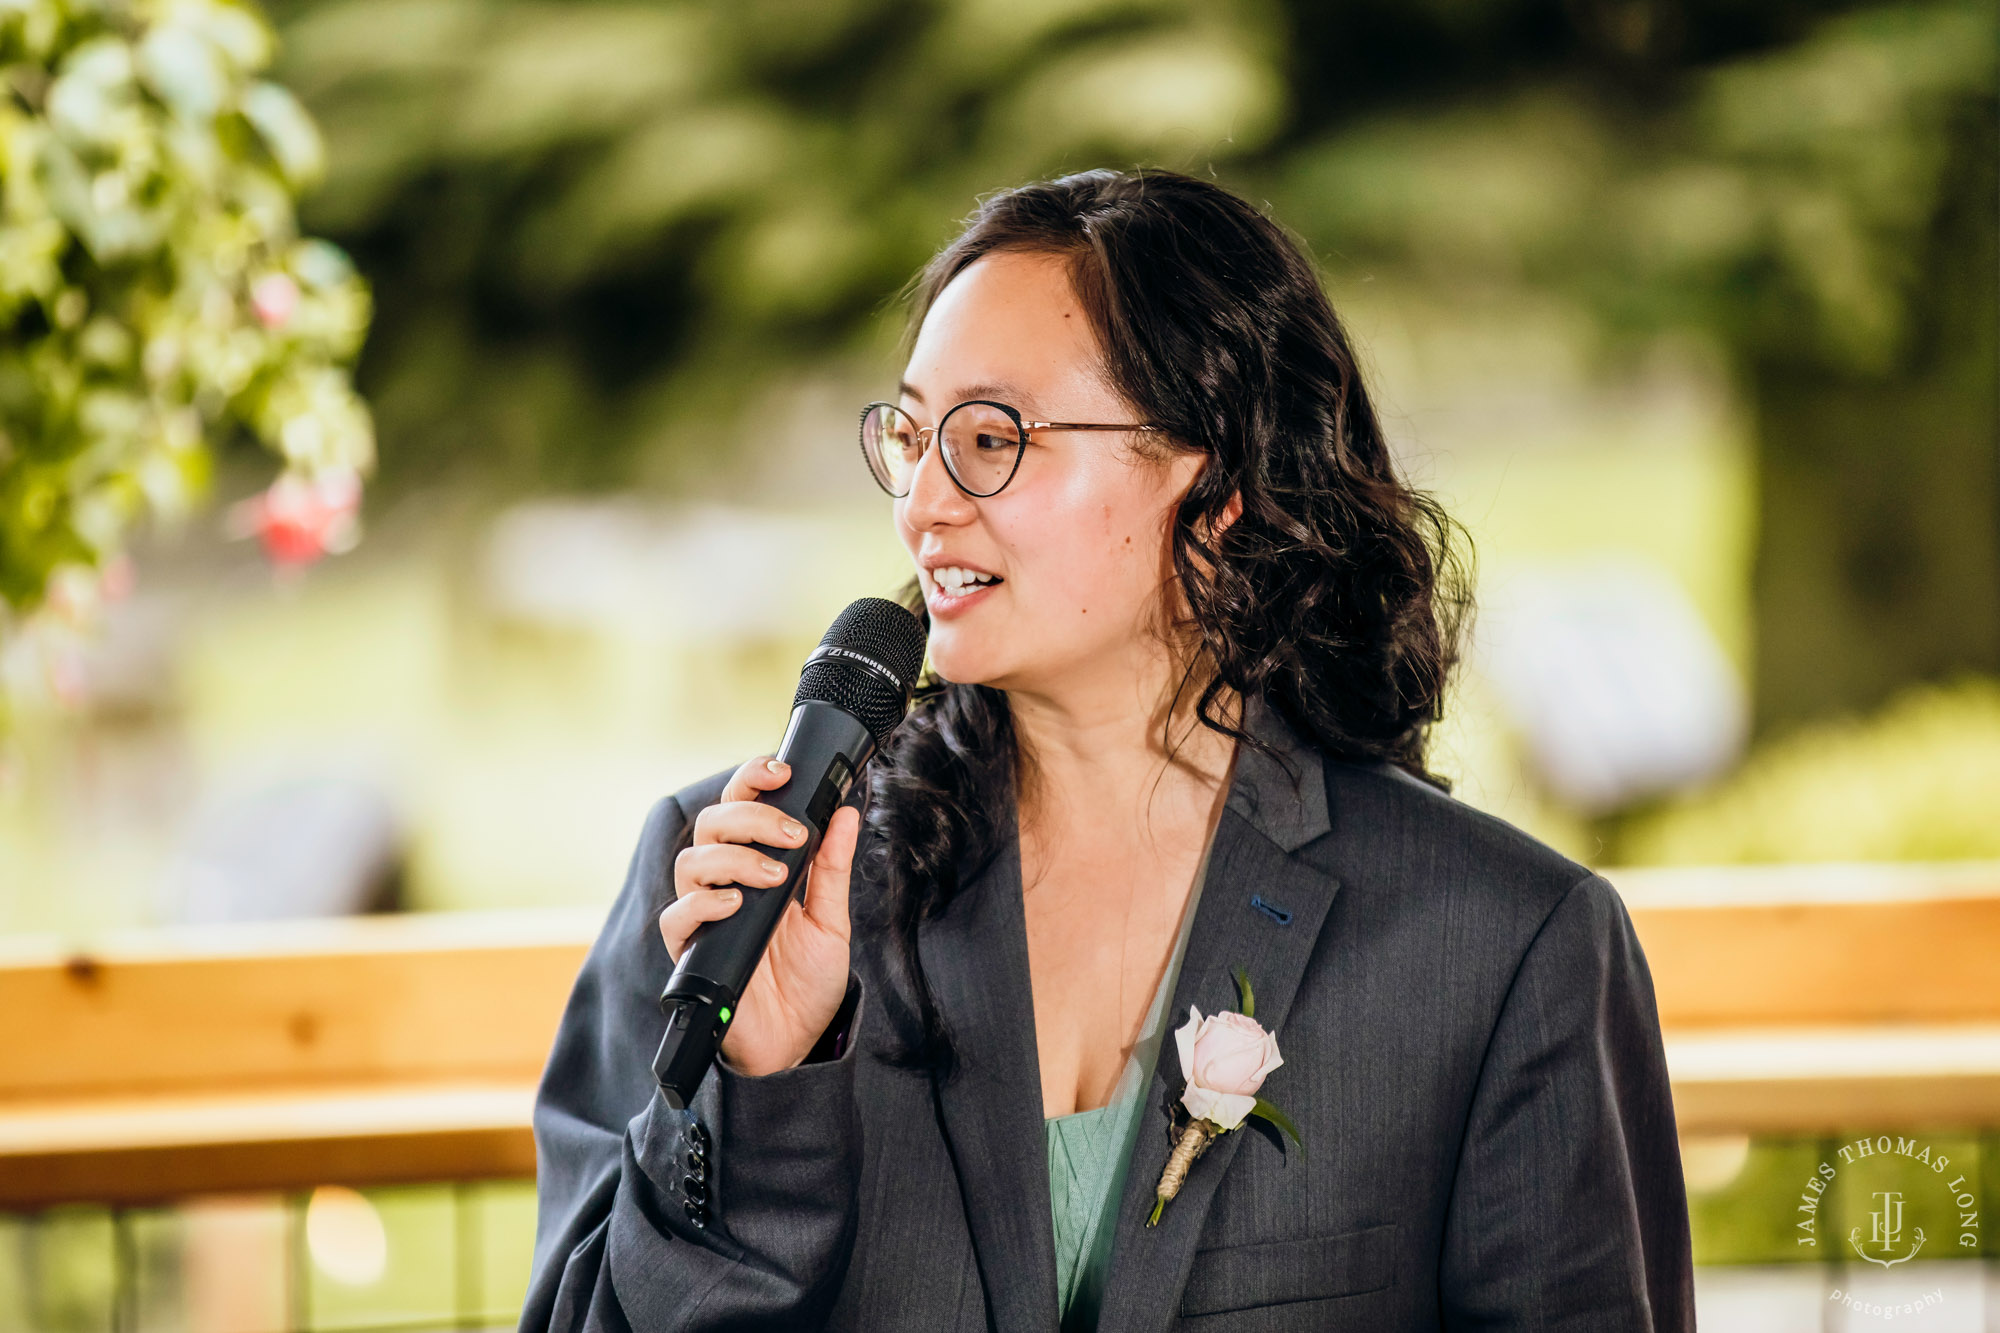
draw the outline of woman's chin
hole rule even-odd
[[[931,668],[938,677],[951,683],[969,685],[992,683],[1004,671],[997,655],[976,645],[957,641],[961,638],[947,630],[943,634],[935,624],[928,643],[928,655]]]

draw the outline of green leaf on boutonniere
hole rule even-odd
[[[1306,1154],[1306,1150],[1296,1127],[1288,1116],[1267,1100],[1257,1096],[1254,1108],[1248,1114],[1262,1117],[1276,1126],[1288,1135],[1298,1147],[1303,1161]]]
[[[1240,965],[1231,969],[1239,991],[1240,1002],[1239,1011],[1245,1017],[1254,1017],[1254,997],[1249,979],[1244,969]]]

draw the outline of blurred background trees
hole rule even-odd
[[[516,3],[511,0],[283,0],[284,72],[328,126],[335,173],[307,217],[360,254],[383,306],[362,374],[391,440],[388,485],[469,469],[528,489],[692,481],[758,439],[773,386],[882,346],[885,301],[986,189],[1100,162],[1152,161],[1207,172],[1261,197],[1313,243],[1335,281],[1394,280],[1438,306],[1553,294],[1588,315],[1597,355],[1630,356],[1673,331],[1715,343],[1755,421],[1759,502],[1754,671],[1762,727],[1879,703],[1906,680],[2000,666],[2000,484],[1994,461],[1994,10],[1984,2],[1878,6],[1613,0],[1318,4],[774,2],[721,6]]]
[[[1307,241],[1361,347],[1406,466],[1472,526],[1482,557],[1480,646],[1440,748],[1464,795],[1588,860],[2000,854],[1977,804],[2000,792],[2000,723],[1985,683],[2000,673],[2000,446],[1996,446],[1996,14],[1991,0],[1354,0],[1341,6],[1256,0],[745,0],[730,5],[531,0],[269,0],[277,50],[267,73],[253,22],[210,123],[227,165],[212,209],[249,190],[272,229],[229,250],[230,336],[257,337],[255,387],[309,365],[326,386],[369,323],[355,375],[381,444],[368,547],[282,592],[201,524],[176,543],[148,538],[137,600],[96,641],[0,660],[0,681],[69,683],[67,718],[26,725],[1,773],[0,879],[137,884],[227,833],[301,770],[366,772],[368,825],[404,848],[414,904],[544,901],[609,892],[647,799],[758,746],[804,649],[847,597],[894,587],[903,560],[852,444],[854,410],[890,383],[901,286],[988,190],[1085,166],[1152,164],[1208,174],[1260,201]],[[0,364],[44,364],[145,398],[143,357],[92,328],[107,298],[90,289],[79,322],[17,322]],[[259,433],[297,463],[254,387],[215,399],[178,380],[169,404],[225,402],[204,428],[225,437],[217,499],[251,498],[237,529],[271,521]],[[69,0],[0,0],[13,126],[48,115],[24,36],[56,11],[78,42],[126,11]],[[72,428],[30,430],[9,417],[10,457],[95,458]],[[253,297],[276,274],[321,308],[280,338]],[[34,251],[18,172],[7,176],[9,273]],[[8,559],[51,563],[9,494]],[[275,202],[308,185],[311,123],[324,135],[324,170],[292,223]],[[185,117],[138,63],[151,134]],[[12,412],[71,401],[10,371]],[[1783,809],[1781,848],[1728,813]],[[344,437],[358,458],[358,409],[333,393]],[[65,473],[54,492],[82,508],[90,487]],[[46,920],[24,897],[0,914]],[[1834,810],[1906,811],[1868,823]]]

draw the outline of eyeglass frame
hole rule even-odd
[[[961,408],[973,405],[993,406],[1006,414],[1016,423],[1018,440],[1014,462],[1007,475],[993,491],[981,493],[970,489],[957,474],[949,454],[941,454],[948,476],[961,492],[972,498],[990,498],[1003,491],[1017,473],[1025,453],[1029,432],[1036,430],[1121,430],[1159,433],[1166,429],[1156,424],[1125,424],[1028,421],[1011,405],[995,400],[971,399],[955,404],[940,417],[937,426],[917,427],[918,461],[941,436],[942,426]],[[912,415],[897,404],[875,399],[863,407],[858,425],[861,446],[872,478],[892,498],[905,498],[910,492],[906,489],[900,496],[884,484],[866,440],[865,429],[867,418],[876,407],[886,407],[908,418]]]

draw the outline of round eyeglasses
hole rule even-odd
[[[951,408],[936,427],[919,427],[907,413],[889,402],[871,402],[862,411],[860,426],[862,448],[876,482],[893,498],[907,496],[918,463],[931,438],[941,441],[946,470],[956,485],[969,496],[986,499],[1005,488],[1017,471],[1031,430],[1115,430],[1157,432],[1163,428],[1153,425],[1026,421],[1013,406],[990,400],[968,400]]]

